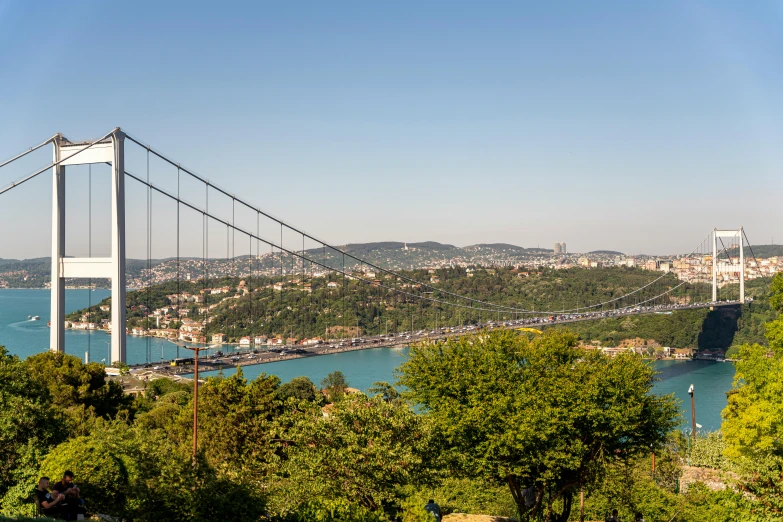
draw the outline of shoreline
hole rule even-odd
[[[369,344],[331,348],[316,349],[305,354],[281,354],[265,351],[255,354],[251,350],[228,354],[218,360],[205,359],[199,358],[199,372],[218,371],[224,369],[234,369],[247,366],[255,366],[272,363],[330,355],[375,349],[388,348],[395,349],[408,347],[414,342],[420,342],[421,339],[415,341],[406,339],[395,343]],[[193,365],[183,366],[170,366],[170,361],[163,361],[157,370],[173,377],[192,380],[193,372]],[[692,362],[735,362],[731,360],[685,359],[661,358],[644,358],[649,361],[672,361],[685,363]],[[443,340],[450,336],[443,336],[437,338],[433,337],[428,339],[434,341]],[[131,369],[144,368],[144,365],[132,365]],[[235,357],[239,357],[240,361],[231,361]]]
[[[308,358],[373,349],[388,348],[394,349],[407,347],[411,344],[408,339],[395,343],[360,345],[330,348],[316,349],[304,354],[281,354],[265,351],[255,354],[250,350],[228,354],[218,360],[199,358],[199,371],[217,371],[223,369],[234,369],[247,366],[254,366],[284,361]],[[150,362],[140,365],[131,365],[130,369],[146,369],[157,367],[159,372],[172,376],[188,379],[192,379],[193,371],[193,365],[181,366],[170,366],[171,361],[163,361],[158,366],[150,366]],[[234,361],[230,359],[240,357],[240,361]]]

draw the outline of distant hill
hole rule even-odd
[[[783,256],[783,245],[754,245],[750,247],[757,258],[765,258],[777,256]],[[750,251],[746,249],[746,256],[750,255]]]
[[[592,254],[613,255],[623,255],[623,253],[622,252],[607,250],[595,250],[588,253]]]
[[[464,250],[488,249],[492,249],[500,251],[524,253],[528,250],[523,247],[518,246],[510,244],[500,243],[494,243],[492,244],[480,244],[472,245],[464,247]]]
[[[347,244],[341,247],[345,251],[360,257],[364,254],[376,251],[388,251],[403,250],[407,244],[402,242],[377,242],[354,244]],[[459,248],[453,245],[443,244],[431,241],[416,243],[407,243],[408,249],[414,249],[428,251],[440,252],[454,250]]]
[[[32,264],[41,263],[45,263],[50,264],[50,257],[43,257],[41,258],[34,258],[22,260],[16,259],[8,259],[0,258],[0,266],[13,265],[23,263]]]

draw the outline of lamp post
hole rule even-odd
[[[193,465],[195,466],[196,462],[197,446],[198,406],[197,402],[198,400],[198,364],[200,351],[209,349],[206,347],[190,347],[186,346],[185,348],[194,351],[194,385],[193,428],[193,442],[192,453]]]
[[[696,420],[695,406],[694,393],[694,386],[692,383],[689,388],[688,393],[691,399],[691,412],[692,428],[692,432],[695,436],[697,427]]]
[[[653,447],[651,462],[652,466],[652,475],[653,481],[655,481],[656,461],[656,457],[655,452]]]

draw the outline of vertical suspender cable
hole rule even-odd
[[[204,272],[204,278],[201,284],[201,290],[204,297],[201,300],[201,306],[203,307],[204,311],[202,322],[202,330],[205,343],[207,340],[207,312],[209,309],[209,305],[207,305],[207,227],[208,219],[206,214],[201,214],[201,267]]]
[[[280,295],[279,303],[281,322],[283,324],[283,319],[285,315],[283,308],[284,271],[283,268],[283,226],[281,222],[280,235],[280,288],[279,297]],[[285,340],[285,326],[286,325],[282,324],[282,335]]]
[[[146,246],[147,254],[147,286],[146,290],[147,294],[147,309],[146,313],[147,321],[146,349],[145,358],[145,362],[149,363],[151,358],[151,340],[149,331],[151,328],[150,322],[151,300],[151,221],[151,189],[149,181],[150,170],[149,169],[150,151],[148,147],[146,157],[147,191],[146,237],[147,242]]]
[[[92,222],[91,211],[92,200],[91,195],[92,183],[91,164],[88,164],[88,257],[91,257],[91,238],[92,240],[91,227]],[[91,308],[92,278],[88,279],[88,351],[88,361],[91,356],[91,343],[92,329],[89,328],[93,312]]]
[[[253,278],[255,266],[255,260],[252,254],[252,237],[248,235],[249,245],[250,267],[249,299],[250,303],[250,320],[249,333],[252,337],[253,332],[254,318],[253,310],[254,312],[253,303]],[[251,339],[251,344],[253,344],[254,339]]]
[[[257,213],[257,229],[256,252],[257,260],[260,266],[260,213]],[[255,346],[255,337],[256,337],[255,333],[251,330],[251,334],[253,334],[253,343]],[[252,307],[253,300],[252,291],[251,294],[251,307]],[[252,308],[251,309],[251,316],[253,311]]]
[[[304,258],[305,250],[305,237],[303,233],[302,238],[302,257],[301,261],[302,269],[302,298],[301,300],[303,308],[306,304],[304,299],[307,299],[306,293],[306,285],[305,262]],[[302,313],[302,340],[306,339],[307,335],[307,322],[308,318],[306,313]],[[309,304],[309,300],[308,298],[307,304]]]
[[[176,235],[177,241],[176,251],[177,259],[177,318],[176,322],[179,326],[182,317],[181,310],[182,301],[180,279],[180,168],[178,164],[177,171],[177,231]],[[179,344],[176,344],[176,358],[179,358]],[[181,327],[178,326],[177,337],[178,338]]]
[[[232,259],[231,262],[232,272],[236,280],[237,278],[236,258],[235,249],[235,237],[236,233],[235,224],[235,204],[236,200],[232,196],[232,217],[231,240],[231,255]],[[232,335],[236,343],[237,314],[238,312],[238,306],[235,302],[234,309],[233,318]],[[237,282],[237,289],[238,287],[238,280]]]
[[[208,328],[209,320],[209,306],[208,301],[209,291],[207,291],[207,280],[209,275],[208,264],[209,227],[209,184],[205,183],[205,208],[206,212],[204,215],[204,234],[205,238],[204,243],[204,296],[204,317],[203,324],[204,340],[208,342],[207,336],[209,332]]]
[[[226,238],[226,263],[229,264],[230,250],[230,227],[227,223],[226,228],[227,235]],[[226,310],[225,327],[226,332],[230,331],[229,330],[229,312]],[[230,282],[230,275],[229,277],[229,284]]]

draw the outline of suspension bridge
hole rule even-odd
[[[434,336],[458,335],[477,327],[519,327],[581,321],[638,314],[669,313],[675,310],[735,306],[746,302],[745,280],[761,277],[761,267],[741,226],[732,230],[712,229],[689,254],[677,256],[646,280],[611,297],[554,308],[559,298],[548,299],[549,306],[506,299],[494,299],[446,289],[438,283],[372,262],[313,235],[264,211],[244,197],[217,185],[134,136],[116,128],[95,141],[73,142],[58,134],[0,163],[0,174],[19,166],[27,157],[50,146],[54,154],[46,166],[25,172],[0,190],[0,198],[13,197],[11,193],[37,177],[52,173],[51,322],[49,350],[65,352],[65,280],[111,280],[110,334],[110,363],[127,362],[128,307],[126,231],[129,221],[135,231],[143,228],[146,262],[135,302],[146,329],[160,317],[155,315],[150,288],[156,283],[153,262],[158,251],[171,249],[176,263],[176,292],[170,296],[170,310],[179,326],[172,335],[175,342],[209,342],[205,335],[218,305],[234,309],[250,332],[246,346],[258,345],[259,336],[252,336],[253,328],[265,320],[254,296],[262,291],[281,296],[286,292],[312,293],[315,284],[330,288],[336,297],[329,303],[335,318],[331,327],[325,328],[322,341],[329,348],[362,343],[389,345]],[[99,197],[111,201],[109,256],[92,256],[92,247],[82,257],[66,256],[66,170],[89,175],[89,210],[91,223],[93,173],[110,179],[110,194]],[[433,330],[414,318],[417,305],[421,315],[426,310],[457,310],[458,324],[437,324]],[[372,327],[348,324],[349,306],[376,308],[378,316]],[[327,312],[325,303],[315,303],[315,310],[295,312],[304,333],[314,333],[314,318]],[[383,312],[402,306],[411,311],[409,325],[396,320],[391,333]],[[354,288],[364,287],[366,303],[346,299],[346,294]],[[244,279],[248,280],[213,289],[215,280]],[[175,225],[175,230],[163,232],[155,219]],[[199,306],[188,308],[181,306],[192,298]],[[156,211],[155,203],[168,205],[165,212]],[[190,333],[181,326],[188,315]],[[194,285],[201,289],[197,297],[192,296]],[[166,173],[156,179],[156,170]],[[152,359],[148,347],[145,360]]]

